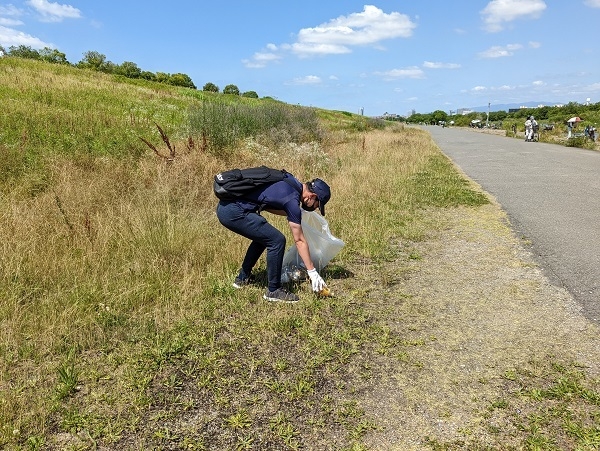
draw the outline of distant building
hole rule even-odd
[[[547,105],[541,104],[538,105],[534,107],[528,106],[521,106],[518,108],[510,108],[508,111],[508,113],[515,113],[523,109],[530,109],[543,108]],[[561,107],[565,105],[561,104],[556,104],[552,106],[555,107]]]
[[[461,109],[457,109],[457,115],[466,115],[474,112],[473,110],[465,108],[459,108]]]

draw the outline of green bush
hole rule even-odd
[[[569,147],[574,147],[588,149],[593,149],[594,147],[594,143],[589,139],[583,136],[578,136],[567,139],[565,146]]]
[[[266,140],[270,144],[280,145],[289,142],[299,143],[320,142],[322,138],[322,132],[317,114],[314,110],[309,108],[269,102],[265,103],[250,104],[214,102],[204,102],[199,106],[193,107],[190,113],[190,134],[200,137],[207,142],[209,152],[219,152],[228,148],[232,148],[242,140],[250,137],[260,140]]]

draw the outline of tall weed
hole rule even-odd
[[[319,119],[315,111],[306,107],[292,106],[269,100],[254,104],[215,102],[208,103],[204,101],[201,105],[192,107],[190,114],[190,133],[207,140],[209,148],[213,153],[221,153],[226,150],[232,152],[235,147],[246,138],[254,138],[266,145],[279,146],[291,142],[299,144],[315,141],[320,142],[323,137]]]

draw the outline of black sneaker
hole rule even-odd
[[[251,274],[249,277],[245,279],[241,279],[239,276],[235,278],[233,285],[234,288],[242,288],[246,286],[251,285],[255,283],[255,277]]]
[[[279,288],[272,292],[268,291],[263,295],[264,299],[269,300],[267,301],[277,302],[294,303],[299,301],[299,297],[293,293],[290,292],[283,288]]]

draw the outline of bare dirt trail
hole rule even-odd
[[[520,241],[512,232],[505,213],[493,202],[483,207],[450,209],[432,213],[434,219],[443,225],[440,232],[421,243],[411,243],[413,253],[417,252],[421,258],[408,260],[409,271],[398,283],[382,288],[374,274],[373,301],[393,312],[389,319],[390,327],[408,337],[414,344],[397,364],[387,368],[366,392],[363,406],[383,429],[368,435],[369,450],[406,450],[431,449],[431,443],[475,443],[497,449],[520,445],[518,434],[507,418],[516,413],[509,407],[490,418],[484,416],[493,402],[505,398],[511,389],[504,375],[516,368],[529,365],[535,361],[577,362],[591,378],[600,375],[600,331],[598,326],[585,319],[580,308],[567,291],[551,284],[536,264],[527,244]],[[381,272],[392,274],[400,262],[390,262]],[[405,272],[406,261],[400,264]]]

